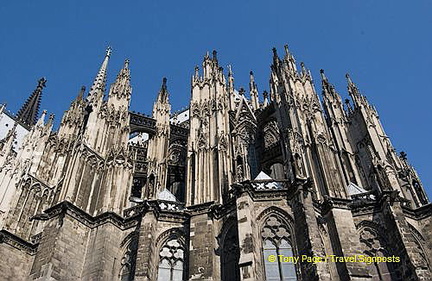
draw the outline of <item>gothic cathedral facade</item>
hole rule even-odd
[[[189,108],[172,114],[166,78],[164,78],[151,116],[129,111],[131,95],[129,60],[125,62],[112,86],[106,92],[106,73],[111,52],[109,48],[89,92],[83,87],[63,116],[58,130],[53,132],[53,116],[45,120],[46,111],[37,119],[40,100],[46,80],[41,78],[35,91],[17,115],[7,115],[14,120],[0,142],[0,280],[152,280],[156,281],[187,280],[259,281],[270,280],[432,280],[432,208],[417,174],[403,152],[397,154],[381,124],[376,110],[347,75],[349,99],[343,101],[321,69],[321,99],[315,88],[310,71],[301,63],[299,69],[287,46],[283,58],[273,49],[269,92],[259,93],[251,71],[249,92],[235,87],[231,66],[226,72],[219,64],[216,52],[205,55],[201,69],[197,66],[191,80],[191,95]]]

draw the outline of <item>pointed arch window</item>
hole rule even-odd
[[[287,225],[280,219],[276,216],[270,216],[266,221],[262,230],[264,264],[266,280],[271,281],[281,280],[286,281],[297,281],[297,275],[295,266],[293,262],[287,262],[280,258],[283,257],[293,257],[294,255],[292,245],[292,239]],[[270,258],[274,255],[274,259]]]
[[[134,236],[127,246],[124,254],[121,260],[121,267],[119,276],[121,281],[132,281],[134,278],[135,272],[135,268],[136,264],[135,264],[137,252],[138,245],[137,236]]]
[[[363,247],[365,254],[370,257],[383,257],[392,256],[392,254],[387,250],[391,250],[384,238],[375,227],[366,227],[361,230],[360,235],[360,241]],[[394,275],[397,267],[399,263],[393,263],[383,262],[379,263],[375,262],[370,265],[373,280],[391,280],[396,277]]]
[[[165,243],[162,247],[159,254],[160,258],[159,266],[158,271],[158,281],[179,281],[183,280],[184,258],[184,248],[178,239],[172,239]]]

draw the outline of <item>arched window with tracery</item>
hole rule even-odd
[[[294,263],[283,259],[282,257],[294,257],[293,246],[292,248],[293,243],[291,234],[287,224],[276,215],[270,215],[266,220],[262,229],[261,235],[263,240],[263,252],[265,272],[266,280],[269,281],[273,280],[296,281],[297,279],[296,269]]]
[[[372,225],[370,222],[367,226],[363,227],[360,231],[360,239],[361,245],[365,254],[370,257],[385,257],[392,256],[391,248],[378,229],[378,225]],[[371,272],[372,280],[391,280],[396,279],[395,272],[398,263],[382,262],[375,262],[369,265]]]
[[[130,281],[134,280],[136,264],[136,259],[138,244],[138,237],[136,232],[133,232],[124,240],[122,244],[128,243],[127,244],[125,251],[121,260],[121,267],[119,276],[121,281]]]
[[[183,280],[184,264],[184,247],[182,242],[177,238],[173,237],[163,244],[160,250],[159,255],[160,261],[159,259],[158,276],[158,281],[179,281]]]

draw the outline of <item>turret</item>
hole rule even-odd
[[[162,85],[155,103],[153,107],[153,117],[156,121],[156,131],[149,141],[147,156],[148,168],[148,175],[147,182],[145,187],[144,196],[145,199],[156,199],[159,192],[166,188],[167,180],[167,159],[170,135],[170,113],[171,107],[169,101],[169,94],[167,88],[167,79],[163,77]]]
[[[203,62],[203,78],[196,79],[194,76],[192,87],[192,96],[190,106],[190,133],[188,141],[187,186],[187,204],[198,204],[211,201],[222,202],[222,194],[227,191],[230,185],[232,173],[231,167],[232,163],[230,159],[231,155],[229,147],[230,138],[228,134],[230,129],[229,122],[230,98],[228,92],[231,86],[233,89],[233,84],[227,88],[223,73],[223,69],[219,67],[215,51],[211,60],[207,52]],[[229,78],[232,78],[232,74],[229,74]]]

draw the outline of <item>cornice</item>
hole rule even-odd
[[[428,203],[430,204],[427,204],[415,209],[413,209],[408,206],[402,206],[402,210],[404,214],[411,218],[416,220],[420,220],[424,219],[428,217],[432,217],[432,203]]]
[[[327,214],[330,210],[334,209],[338,209],[351,210],[351,205],[352,201],[353,200],[349,199],[338,198],[327,196],[324,197],[324,201],[322,204],[322,214]]]
[[[96,216],[92,216],[86,212],[67,201],[64,201],[44,211],[44,214],[36,215],[31,219],[40,220],[47,220],[51,219],[55,217],[59,217],[62,222],[64,218],[67,215],[75,219],[86,226],[90,228],[95,228],[107,223],[110,223],[120,229],[125,230],[133,227],[137,225],[139,221],[136,215],[126,218],[124,218],[113,212],[106,212]]]
[[[7,244],[19,250],[23,251],[27,254],[33,256],[31,255],[35,255],[39,244],[37,243],[31,243],[3,229],[4,230],[0,230],[0,244],[3,243]]]

